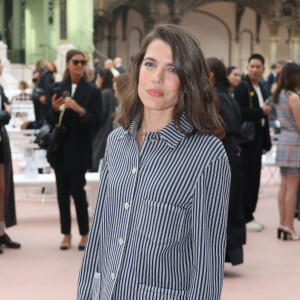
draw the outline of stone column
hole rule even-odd
[[[0,41],[0,56],[2,64],[4,68],[4,70],[6,69],[10,69],[10,62],[7,58],[7,45],[2,41]]]
[[[21,22],[22,18],[21,13],[21,1],[19,0],[13,0],[13,26],[12,47],[12,61],[16,63],[22,62],[21,61],[22,40],[21,31]]]
[[[94,0],[84,0],[84,4],[82,0],[67,0],[67,41],[75,46],[77,49],[88,52],[91,58],[93,57],[94,45],[93,41],[94,23],[93,25],[94,19]]]
[[[7,58],[7,45],[2,41],[0,41],[0,56],[4,69],[3,67],[3,72],[1,77],[0,78],[0,83],[4,88],[5,89],[17,89],[18,85],[18,81],[11,75],[10,70],[10,63],[8,59]]]
[[[5,3],[4,5],[5,0],[0,0],[0,36],[1,36],[0,40],[3,40],[4,38],[4,14],[5,8],[4,10],[5,5]]]
[[[115,27],[116,21],[114,16],[111,16],[108,28],[109,31],[108,36],[107,38],[109,43],[108,44],[108,57],[112,59],[114,59],[116,55],[116,42],[117,38],[116,33],[116,25]]]
[[[271,36],[270,39],[270,64],[272,64],[276,62],[277,60],[276,61],[277,55],[277,49],[278,37],[276,36]]]
[[[270,31],[270,65],[277,62],[277,56],[278,38],[278,32],[280,23],[279,22],[276,18],[274,18],[270,20],[267,20],[267,23],[269,27]]]
[[[290,44],[291,54],[291,58],[297,63],[299,63],[299,59],[300,41],[300,28],[299,30],[300,23],[299,21],[295,21],[295,22],[291,24],[290,29],[291,35]]]
[[[299,63],[299,56],[300,42],[300,38],[298,37],[293,37],[291,40],[291,49],[292,53],[291,54],[291,58],[297,63]]]
[[[59,0],[42,0],[38,1],[34,0],[26,0],[25,19],[25,31],[26,41],[25,45],[26,61],[27,64],[35,64],[37,60],[43,59],[48,60],[55,60],[57,55],[57,49],[59,42],[60,33],[59,28],[60,21],[59,16]]]

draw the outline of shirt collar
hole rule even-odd
[[[169,147],[174,148],[178,145],[181,140],[185,137],[185,134],[180,131],[179,130],[179,129],[175,127],[174,122],[175,121],[171,121],[168,125],[161,130],[155,133],[159,135],[161,139],[165,141]],[[142,115],[138,114],[137,115],[134,119],[130,125],[129,129],[124,133],[123,137],[129,132],[130,132],[134,135],[136,135],[139,127],[141,116]],[[187,118],[185,113],[182,113],[181,117],[180,118],[180,124],[182,128],[186,133],[190,133],[193,129],[192,125],[189,122]]]

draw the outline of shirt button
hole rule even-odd
[[[126,203],[121,203],[122,207],[123,205],[126,210],[129,209],[130,205],[127,201]]]
[[[135,168],[133,168],[129,170],[133,173],[131,174],[136,174],[137,172],[137,168],[133,167]]]
[[[110,273],[109,276],[113,281],[114,279],[115,281],[116,277],[115,273]]]
[[[117,239],[117,240],[120,246],[121,244],[121,247],[124,243],[124,240],[121,238]]]

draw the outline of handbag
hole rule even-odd
[[[241,129],[238,134],[237,137],[237,141],[242,144],[254,142],[255,140],[255,132],[256,130],[255,125],[255,121],[251,121],[247,120],[242,122]],[[252,108],[253,108],[253,103],[252,99],[250,95],[250,90],[248,84],[247,85],[249,97],[249,107]]]
[[[62,126],[62,120],[64,113],[65,109],[60,112],[58,124],[52,125],[47,122],[44,123],[36,137],[35,141],[34,142],[38,144],[40,148],[46,150],[50,152],[55,152],[62,141],[64,137],[64,134],[66,130],[64,126]]]
[[[255,141],[255,122],[253,121],[244,121],[243,123],[242,121],[241,129],[239,133],[237,138],[239,143],[250,143]]]

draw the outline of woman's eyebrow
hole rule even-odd
[[[146,57],[142,60],[144,61],[149,60],[153,62],[157,63],[157,60],[154,58],[150,57]],[[166,66],[173,66],[175,65],[171,62],[169,63],[167,63]]]

